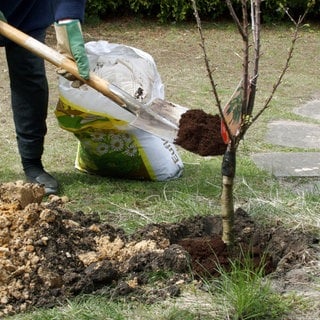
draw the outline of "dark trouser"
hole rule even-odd
[[[29,159],[40,160],[43,152],[44,138],[47,131],[46,122],[48,103],[48,85],[45,73],[44,61],[25,49],[9,41],[5,46],[10,79],[11,95],[11,100],[15,126],[19,152],[23,162],[24,159]],[[45,29],[31,35],[43,43],[45,36]]]

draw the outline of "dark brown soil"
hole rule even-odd
[[[177,138],[175,141],[176,144],[191,152],[204,156],[210,156],[223,155],[227,147],[221,136],[221,119],[219,115],[213,115],[206,113],[202,110],[198,109],[190,109],[181,116],[179,124],[179,129]]]
[[[240,251],[249,255],[257,265],[261,262],[261,256],[266,257],[266,274],[280,268],[282,273],[292,270],[307,250],[311,260],[313,247],[318,240],[297,230],[293,232],[279,225],[275,227],[265,227],[260,225],[242,209],[237,209],[235,217],[235,233],[237,243],[233,250],[228,250],[220,238],[221,232],[221,220],[219,216],[199,216],[173,224],[150,224],[131,235],[126,234],[122,229],[103,223],[97,214],[85,214],[81,212],[71,212],[63,208],[66,199],[52,196],[49,202],[41,202],[42,189],[31,184],[11,183],[0,185],[0,316],[23,311],[33,306],[40,307],[51,307],[81,293],[102,293],[113,299],[125,297],[150,303],[181,294],[181,280],[185,283],[193,279],[218,275],[217,265],[228,269],[230,259],[241,259]],[[157,282],[157,287],[150,289],[150,273],[170,272],[170,276]]]

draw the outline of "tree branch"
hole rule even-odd
[[[254,61],[253,74],[250,80],[250,86],[248,103],[247,108],[245,115],[251,117],[254,105],[257,85],[258,74],[259,70],[260,48],[260,39],[261,21],[260,16],[261,18],[261,12],[260,8],[261,0],[251,0],[251,10],[252,28],[254,47]]]
[[[248,21],[248,17],[246,0],[242,0],[242,10],[243,24],[243,28],[245,35],[246,36],[241,38],[243,38],[243,44],[244,48],[243,49],[244,53],[243,58],[243,92],[242,103],[241,118],[243,114],[247,114],[248,91],[249,85],[248,86],[249,73],[249,56],[250,52],[249,39],[248,25],[249,25]]]
[[[198,12],[196,2],[196,0],[191,0],[193,7],[194,13],[195,19],[196,17],[197,26],[200,36],[201,41],[201,45],[200,45],[203,51],[206,69],[211,84],[217,107],[218,107],[219,113],[225,124],[226,120],[224,116],[221,104],[216,86],[216,84],[212,75],[213,71],[211,69],[205,43],[205,38],[202,31],[202,27],[200,18]],[[226,125],[229,136],[231,137],[230,129]]]
[[[239,32],[244,40],[247,36],[247,35],[239,19],[236,14],[232,4],[231,1],[232,0],[226,0],[226,3],[228,7],[230,13],[233,19],[234,20],[239,31]],[[245,0],[241,0],[242,4],[242,7],[245,2]]]
[[[261,115],[269,106],[271,101],[272,100],[275,93],[279,86],[282,82],[282,80],[285,74],[289,68],[290,62],[293,56],[293,52],[295,47],[296,42],[299,38],[298,33],[300,29],[302,23],[308,11],[308,8],[303,15],[304,16],[300,16],[297,22],[290,16],[286,8],[286,12],[295,25],[295,28],[293,36],[286,61],[281,73],[278,79],[274,85],[272,91],[270,95],[266,100],[263,107],[262,108],[255,116],[250,123],[249,122],[246,129],[248,129]]]

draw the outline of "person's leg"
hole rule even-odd
[[[18,147],[23,167],[28,181],[44,184],[47,193],[57,193],[58,184],[55,179],[44,171],[41,160],[44,147],[44,138],[47,131],[46,122],[48,103],[48,85],[45,72],[44,61],[32,53],[21,47],[11,42],[6,45],[6,53],[9,72],[11,93],[11,100],[16,131]],[[44,41],[45,31],[32,35],[41,41]]]

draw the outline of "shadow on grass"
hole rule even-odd
[[[182,176],[178,178],[166,181],[158,181],[138,180],[94,175],[81,172],[76,170],[65,172],[49,172],[57,178],[61,186],[60,191],[60,195],[65,192],[70,193],[80,193],[84,191],[100,192],[115,192],[116,189],[120,192],[129,192],[139,197],[145,197],[157,193],[163,193],[165,189],[168,194],[172,193],[196,194],[205,197],[212,197],[220,194],[221,177],[219,163],[208,160],[209,161],[200,164],[196,163],[186,164]]]

